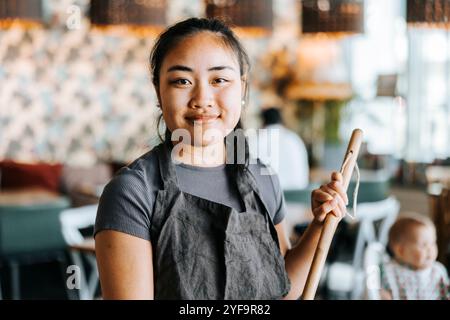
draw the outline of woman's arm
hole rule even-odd
[[[321,226],[317,222],[313,221],[308,227],[295,247],[288,250],[282,248],[288,248],[289,242],[285,236],[281,237],[285,239],[284,241],[280,239],[280,235],[286,234],[284,223],[281,223],[275,226],[280,240],[280,246],[282,253],[285,253],[285,265],[291,284],[291,289],[288,295],[284,299],[292,300],[293,299],[298,299],[303,291],[315,251],[320,235]]]
[[[154,295],[153,276],[152,247],[149,241],[120,232],[109,230],[105,230],[98,233],[95,238],[95,244],[97,263],[98,267],[103,299],[153,299]]]
[[[280,249],[285,257],[285,265],[287,273],[291,283],[291,290],[284,299],[298,299],[302,294],[318,243],[321,233],[322,226],[325,219],[326,215],[332,213],[340,219],[344,217],[346,210],[347,196],[342,187],[342,174],[335,172],[332,175],[332,180],[329,184],[321,186],[320,189],[313,190],[312,197],[312,210],[314,218],[301,238],[295,248],[289,249],[289,240],[287,239],[284,222],[275,226],[277,231],[280,244]]]

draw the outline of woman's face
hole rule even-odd
[[[204,146],[221,141],[236,125],[240,118],[244,86],[236,54],[222,42],[218,36],[210,32],[200,32],[183,40],[167,54],[161,66],[160,75],[159,100],[165,122],[169,130],[174,134],[176,129],[185,129],[184,134],[188,133],[190,138],[190,145]]]

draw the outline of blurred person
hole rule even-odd
[[[255,141],[251,141],[251,149],[253,154],[257,156],[260,160],[271,168],[278,176],[282,190],[301,189],[305,189],[309,183],[309,167],[307,150],[303,141],[295,132],[285,127],[282,120],[281,114],[279,109],[275,107],[262,110],[261,115],[263,122],[263,130],[259,130]]]
[[[382,266],[381,289],[381,298],[391,300],[446,300],[450,299],[449,288],[449,280],[446,269],[440,262],[436,261],[437,255],[436,230],[432,221],[427,217],[414,213],[408,213],[398,218],[389,231],[389,242],[388,244],[390,252],[393,256],[391,260]]]

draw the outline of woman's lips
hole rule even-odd
[[[218,117],[219,119],[219,115],[197,115],[193,116],[190,116],[186,117],[186,119],[193,123],[209,123],[215,121]]]

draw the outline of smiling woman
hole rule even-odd
[[[182,40],[168,53],[161,66],[158,97],[168,130],[172,132],[177,129],[185,129],[193,139],[193,146],[201,146],[217,144],[223,144],[223,137],[229,134],[239,121],[241,110],[245,85],[245,75],[241,75],[239,62],[231,47],[213,32],[203,32]],[[212,135],[216,139],[205,141],[204,137],[207,129],[217,130],[217,134]],[[189,148],[190,144],[186,144],[185,153],[193,154],[195,148]],[[217,159],[217,163],[223,162],[223,159]],[[191,50],[186,50],[187,46]]]
[[[283,196],[277,176],[264,174],[269,170],[260,161],[250,162],[245,137],[244,148],[235,148],[242,134],[236,129],[247,95],[248,58],[242,46],[229,28],[219,20],[191,18],[174,25],[161,34],[152,51],[150,60],[154,85],[167,129],[165,141],[120,171],[105,188],[101,197],[95,226],[96,252],[103,297],[109,299],[264,299],[298,298],[301,294],[325,217],[330,212],[340,218],[345,214],[346,195],[341,185],[342,175],[334,173],[331,182],[313,193],[312,201],[315,218],[297,246],[290,250],[283,221],[286,213]]]

